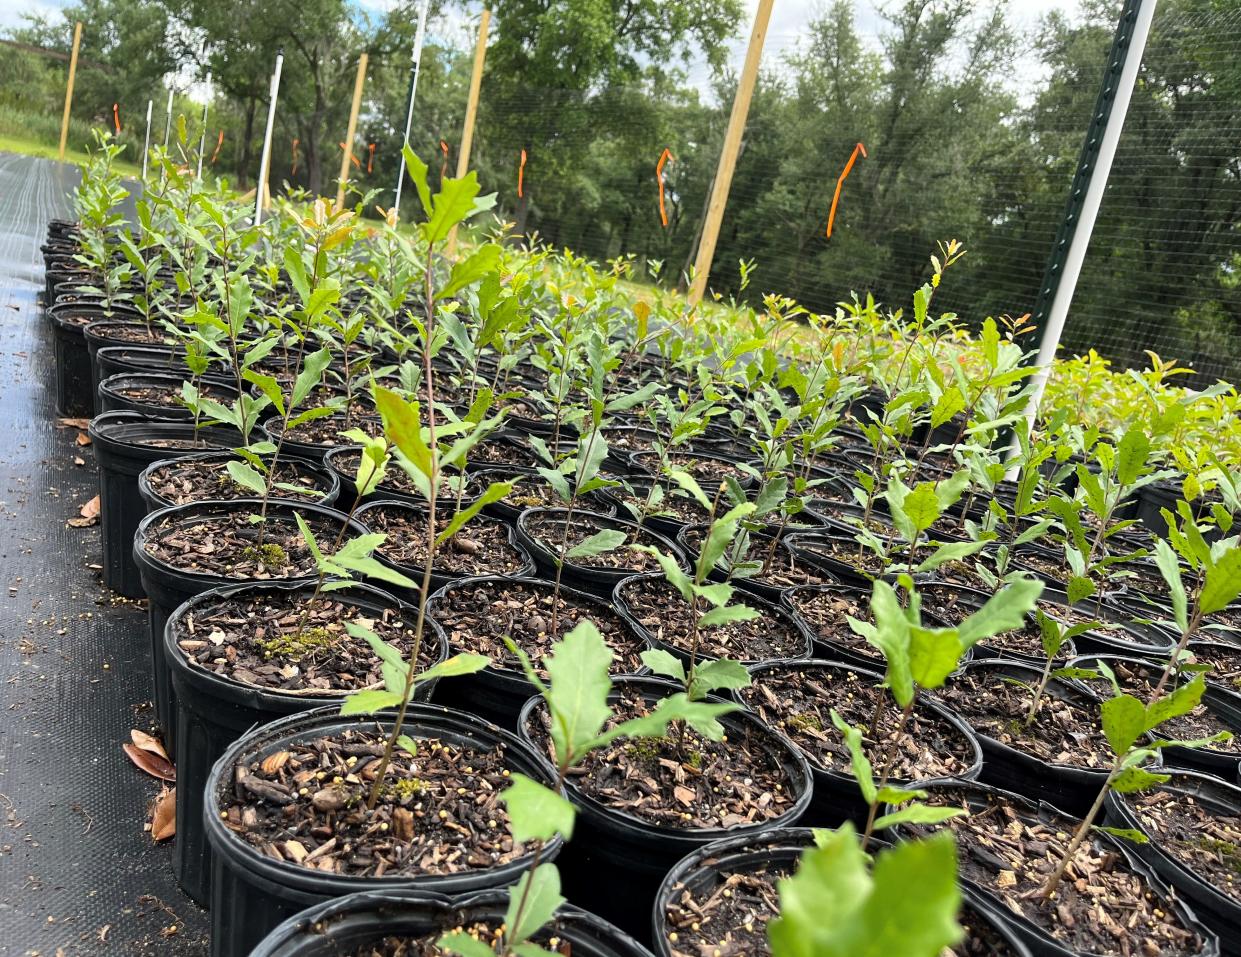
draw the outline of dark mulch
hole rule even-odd
[[[1033,722],[1027,726],[1026,719],[1033,690],[1007,683],[998,672],[971,668],[949,681],[936,693],[945,704],[968,722],[975,730],[1004,744],[1048,762],[1082,768],[1105,770],[1111,767],[1113,756],[1102,733],[1098,705],[1084,700],[1063,700],[1055,695],[1056,683],[1052,681]]]
[[[785,619],[763,612],[759,617],[698,630],[697,654],[717,658],[729,658],[748,663],[794,657],[804,657],[807,650],[803,635]],[[675,588],[664,579],[647,578],[625,583],[616,595],[628,605],[630,612],[653,637],[688,654],[692,651],[693,616],[689,605]],[[700,618],[712,607],[700,598],[696,614]],[[745,594],[734,594],[731,605],[746,605]],[[751,601],[748,606],[755,609],[756,603]]]
[[[490,574],[504,575],[517,573],[527,565],[526,557],[509,541],[510,529],[504,522],[478,514],[451,538],[436,548],[434,568],[443,573],[466,576]],[[427,549],[427,516],[425,512],[395,505],[380,504],[366,510],[361,517],[369,530],[388,536],[377,551],[386,559],[409,570],[420,571],[425,565]],[[443,531],[452,519],[451,511],[439,512],[437,507],[437,531]]]
[[[971,742],[957,728],[930,709],[916,706],[902,736],[896,737],[900,713],[889,692],[854,671],[828,666],[805,668],[792,666],[765,669],[756,674],[754,684],[740,691],[743,702],[769,724],[781,730],[800,747],[810,761],[822,769],[851,776],[850,755],[842,734],[832,725],[831,710],[836,710],[848,723],[863,730],[865,750],[878,776],[891,753],[894,757],[892,780],[901,782],[959,775],[968,770],[976,756]]]
[[[652,823],[680,829],[749,827],[779,817],[795,805],[794,781],[778,761],[772,742],[747,726],[746,732],[717,743],[678,723],[665,738],[620,741],[594,751],[570,772],[569,785],[612,809]],[[648,714],[654,708],[636,688],[621,686],[612,704],[613,716],[607,726]],[[550,757],[552,753],[546,706],[540,705],[530,714],[528,729]]]
[[[1126,795],[1123,799],[1132,807],[1146,832],[1161,848],[1189,871],[1235,901],[1241,901],[1241,816],[1220,814],[1208,810],[1194,797],[1165,790],[1157,789],[1148,792]]]
[[[267,856],[317,870],[357,876],[452,874],[485,869],[520,858],[525,848],[514,846],[504,805],[498,798],[510,782],[503,745],[485,750],[444,743],[434,738],[418,739],[416,757],[396,747],[373,813],[365,806],[385,743],[381,734],[359,729],[348,729],[307,741],[234,768],[234,786],[221,800],[225,823],[237,836]]]
[[[175,460],[161,467],[148,475],[151,490],[161,499],[175,505],[207,500],[229,500],[253,497],[255,493],[234,481],[228,473],[226,461]],[[279,461],[272,481],[274,497],[308,501],[320,498],[325,490],[313,475],[288,462]],[[305,491],[294,492],[288,486],[297,486]]]
[[[801,588],[788,593],[789,600],[801,617],[823,641],[840,646],[882,668],[884,661],[882,654],[862,637],[853,631],[847,620],[851,617],[860,621],[871,621],[869,598],[829,588]]]
[[[648,553],[635,550],[629,546],[636,544],[654,546],[667,552],[667,545],[644,529],[626,526],[621,529],[627,536],[625,541],[615,549],[590,556],[569,557],[565,564],[583,567],[640,572],[659,571],[657,559]],[[566,553],[603,528],[612,528],[610,524],[601,525],[593,521],[574,515],[568,525],[568,534],[565,536],[565,515],[554,513],[532,516],[525,523],[524,528],[531,537],[539,541],[553,554],[559,554],[563,538]]]
[[[414,625],[394,609],[364,610],[328,593],[311,602],[307,591],[291,593],[265,594],[229,598],[196,608],[194,612],[176,619],[176,642],[191,662],[211,672],[240,682],[286,693],[314,694],[338,694],[370,687],[382,687],[381,662],[366,642],[349,636],[345,626],[348,621],[368,629],[408,656],[413,649]],[[428,629],[421,646],[419,670],[423,670],[436,662],[441,646]]]
[[[428,613],[445,629],[453,653],[468,652],[484,654],[491,658],[497,668],[519,670],[520,665],[502,640],[509,636],[531,659],[540,673],[545,675],[540,663],[558,639],[583,621],[592,621],[615,656],[611,668],[613,674],[634,674],[643,667],[640,656],[647,646],[616,612],[604,605],[580,600],[561,591],[557,599],[557,618],[554,633],[552,623],[553,587],[550,583],[484,581],[453,586],[433,598],[428,605]]]
[[[376,437],[382,434],[384,428],[380,419],[372,418],[348,417],[331,415],[301,423],[288,431],[284,438],[296,442],[324,447],[352,444],[355,440],[341,436],[343,432],[356,428],[361,430],[369,436]],[[273,441],[279,443],[283,430],[279,418],[266,423],[265,427],[271,436]]]
[[[317,564],[292,516],[270,514],[262,525],[250,522],[251,509],[242,507],[230,513],[204,515],[178,521],[176,515],[166,517],[163,522],[148,527],[144,549],[153,557],[179,570],[205,573],[223,577],[262,580],[293,578],[317,574]],[[331,547],[340,531],[340,525],[308,514],[307,524],[322,547]],[[258,542],[260,527],[263,535],[262,544]]]

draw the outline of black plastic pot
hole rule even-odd
[[[851,771],[841,772],[824,768],[807,755],[806,759],[814,780],[812,800],[799,820],[803,825],[835,827],[851,819],[858,828],[864,827],[868,810],[856,781]],[[978,734],[960,717],[927,695],[923,695],[916,706],[921,714],[931,714],[937,719],[949,725],[967,741],[972,749],[972,760],[967,769],[958,776],[963,780],[976,780],[983,770],[984,757]],[[878,689],[884,681],[883,675],[878,672],[830,661],[810,660],[758,665],[749,669],[754,680],[752,687],[761,686],[764,674],[775,671],[834,671],[852,673],[869,686]],[[746,689],[740,689],[732,695],[742,705],[748,707]],[[902,786],[912,782],[893,779],[893,786]],[[836,730],[829,727],[825,732],[832,735]],[[796,742],[792,741],[793,746],[801,751]]]
[[[238,512],[253,514],[259,512],[261,501],[253,499],[241,499],[225,502],[203,502],[157,510],[142,518],[133,537],[132,551],[148,601],[149,630],[152,653],[152,676],[156,716],[164,732],[164,743],[170,755],[175,755],[176,700],[171,686],[169,666],[164,650],[164,633],[168,619],[185,601],[210,589],[249,583],[245,580],[232,579],[213,574],[176,568],[149,554],[145,546],[147,537],[152,529],[175,523],[187,525],[204,518]],[[292,522],[294,513],[321,518],[337,523],[345,522],[346,515],[325,506],[268,500],[267,520]],[[283,580],[291,584],[305,584],[315,580],[317,573]],[[356,520],[350,527],[355,534],[366,531]]]
[[[70,304],[51,306],[48,311],[53,331],[56,409],[62,416],[83,417],[92,415],[94,410],[90,360],[84,336],[84,327],[78,319],[82,310]]]
[[[128,372],[120,373],[101,379],[98,385],[98,406],[101,413],[125,411],[134,412],[153,418],[177,421],[194,421],[195,415],[186,405],[163,405],[139,401],[124,395],[122,390],[129,388],[153,388],[165,390],[171,394],[179,395],[187,377],[176,371],[166,373],[144,372],[138,373]],[[238,397],[235,388],[218,379],[199,380],[197,388],[204,398],[215,399],[226,406]],[[209,417],[202,416],[203,421]]]
[[[1185,768],[1224,778],[1233,778],[1239,761],[1237,753],[1208,746],[1197,748],[1170,747],[1162,749],[1161,753],[1164,763],[1171,766]],[[1200,703],[1217,722],[1236,736],[1241,736],[1241,694],[1208,682]],[[1122,665],[1134,670],[1147,671],[1152,681],[1157,681],[1163,666],[1144,659],[1119,655],[1082,655],[1068,662],[1070,667],[1094,668],[1096,662],[1105,662],[1115,670]],[[1170,736],[1157,730],[1149,737],[1161,738]],[[1169,691],[1176,682],[1170,680]],[[1122,689],[1126,683],[1120,681]]]
[[[356,467],[345,467],[340,461],[344,455],[358,454],[363,446],[349,444],[327,449],[322,456],[323,467],[333,473],[340,483],[343,501],[351,504],[357,499]],[[390,479],[394,473],[404,474],[399,464],[391,462],[388,467],[385,481],[381,481],[377,488],[363,499],[364,502],[385,501],[422,505],[426,504],[426,499],[419,494],[402,489]],[[450,499],[455,503],[455,493],[441,492],[438,497],[441,507]],[[462,504],[469,505],[474,499],[467,497]]]
[[[748,490],[757,486],[757,477],[751,474],[753,467],[735,457],[726,454],[702,452],[697,450],[673,449],[673,457],[688,456],[702,462],[707,470],[717,463],[721,472],[697,480],[704,489],[718,488],[723,476],[734,469],[739,469],[743,474],[736,476],[738,483],[742,489]],[[658,453],[653,451],[637,451],[629,454],[628,461],[631,469],[639,473],[654,476],[658,467],[660,457]]]
[[[389,715],[356,720],[341,717],[333,707],[281,719],[253,730],[231,745],[214,765],[204,791],[204,822],[213,856],[211,890],[211,957],[244,957],[280,923],[302,911],[357,892],[416,891],[449,896],[463,895],[510,885],[529,867],[529,855],[497,867],[455,874],[358,878],[321,871],[269,858],[239,839],[221,820],[221,797],[231,788],[236,765],[282,750],[286,744],[362,725],[387,729],[393,721]],[[493,747],[498,741],[505,746],[509,767],[551,787],[555,780],[538,754],[517,737],[474,716],[433,705],[414,703],[408,709],[403,732],[415,740],[433,737],[463,746]],[[561,848],[557,837],[544,848],[542,859],[552,860]]]
[[[1161,877],[1138,857],[1131,843],[1096,831],[1089,839],[1109,849],[1141,879],[1149,894],[1162,898],[1165,908],[1175,912],[1180,922],[1203,938],[1204,945],[1195,957],[1220,957],[1219,939],[1169,887]],[[1068,949],[1037,924],[1008,907],[995,887],[960,878],[959,882],[964,893],[984,903],[990,903],[1034,957],[1088,957],[1083,952]],[[1016,793],[974,782],[949,782],[927,785],[927,790],[933,793],[936,788],[963,790],[969,794],[967,801],[976,813],[984,810],[992,800],[998,799],[1029,816],[1034,817],[1058,830],[1070,831],[1076,821],[1053,806],[1038,803]],[[893,832],[900,840],[915,836],[924,829],[899,824]],[[969,852],[959,848],[959,854]]]
[[[176,818],[178,824],[173,861],[174,873],[182,890],[194,901],[206,907],[209,898],[211,854],[203,827],[203,789],[215,762],[227,748],[250,728],[326,705],[339,705],[346,694],[287,693],[246,684],[191,664],[177,642],[177,623],[222,600],[254,594],[291,594],[290,609],[313,596],[313,587],[293,584],[260,584],[214,589],[198,595],[181,605],[168,620],[162,638],[175,704],[175,739],[178,743]],[[330,593],[333,600],[346,603],[373,618],[387,609],[400,610],[411,632],[415,625],[415,611],[383,591],[361,584]],[[427,701],[434,689],[434,681],[415,688],[415,699]],[[439,661],[447,657],[447,645],[430,633],[425,639],[439,642]]]
[[[188,372],[184,363],[184,353],[173,347],[148,346],[144,347],[116,346],[105,346],[96,352],[96,360],[103,380],[119,373],[157,373]]]
[[[1020,794],[1031,800],[1044,801],[1068,814],[1083,816],[1097,796],[1107,776],[1107,770],[1097,770],[1047,762],[1001,742],[974,728],[983,751],[984,763],[979,779],[983,783]],[[984,671],[992,673],[991,680],[1016,679],[1028,685],[1036,684],[1041,676],[1041,668],[1011,660],[986,659],[969,662],[961,672]],[[1054,679],[1048,683],[1045,694],[1058,698],[1098,704],[1096,696],[1079,682],[1063,679]]]
[[[1205,880],[1169,852],[1158,839],[1148,833],[1131,802],[1141,796],[1120,794],[1110,791],[1105,802],[1107,823],[1118,828],[1134,829],[1146,834],[1152,840],[1144,844],[1132,842],[1128,845],[1132,853],[1166,882],[1193,908],[1197,917],[1219,936],[1224,954],[1241,954],[1241,901]],[[1173,772],[1171,780],[1158,786],[1158,790],[1191,799],[1211,815],[1241,818],[1241,787],[1209,775],[1193,772]]]
[[[789,775],[795,799],[793,806],[780,816],[755,825],[730,828],[684,828],[655,825],[611,807],[568,782],[569,796],[578,811],[573,841],[567,845],[561,864],[566,886],[580,888],[578,903],[639,938],[647,933],[653,901],[666,871],[680,858],[713,841],[735,834],[754,833],[794,823],[810,804],[813,785],[810,769],[804,757],[787,739],[744,710],[721,716],[720,720],[732,740],[752,732],[766,739]],[[679,686],[659,679],[636,677],[615,681],[610,701],[618,695],[621,687],[635,687],[651,703],[680,690]],[[523,706],[518,722],[518,734],[535,748],[550,769],[550,764],[530,732],[543,699],[535,696]],[[602,873],[625,876],[623,880],[599,880]]]
[[[668,909],[686,887],[702,898],[711,896],[717,888],[721,888],[729,875],[771,868],[784,873],[793,873],[802,854],[815,844],[814,829],[801,827],[771,829],[755,834],[721,839],[695,851],[680,860],[666,875],[657,893],[652,915],[652,948],[657,957],[677,957],[669,939]],[[993,901],[965,889],[963,893],[964,924],[982,923],[1005,943],[1012,957],[1031,957],[1030,953]],[[764,949],[751,957],[765,957],[768,951]]]
[[[532,688],[528,679],[520,670],[503,668],[494,665],[478,673],[455,678],[438,686],[434,697],[435,703],[471,712],[506,729],[515,730],[519,713],[530,697]],[[499,584],[510,583],[543,588],[550,592],[554,586],[551,582],[524,576],[479,576],[455,580],[438,589],[429,599],[427,613],[430,626],[449,644],[449,634],[436,616],[436,610],[451,598],[453,590],[491,582]],[[608,603],[597,596],[562,585],[559,593],[563,599],[598,608],[601,613],[614,614]],[[643,641],[643,636],[634,630],[635,643]],[[623,617],[619,616],[622,623],[629,624]]]
[[[201,444],[198,448],[177,448],[179,444],[195,441],[193,422],[169,422],[129,412],[117,412],[97,416],[90,422],[89,432],[99,469],[103,581],[108,588],[126,597],[141,598],[145,593],[132,556],[133,535],[147,510],[138,489],[138,476],[153,462],[195,453],[203,448],[222,449],[240,444],[240,437],[230,428],[216,426],[201,428],[196,435]]]
[[[181,503],[166,500],[151,488],[151,477],[156,471],[178,465],[191,466],[195,463],[245,461],[232,450],[223,450],[190,454],[157,460],[146,467],[138,477],[138,490],[146,508],[147,513]],[[326,506],[336,505],[341,487],[338,478],[334,473],[313,462],[289,456],[282,456],[278,462],[283,466],[289,466],[295,469],[298,475],[310,477],[319,491],[318,497],[293,498],[290,493],[278,488],[273,488],[271,500],[304,501]],[[248,497],[253,492],[245,492]]]
[[[98,352],[105,347],[123,345],[158,345],[157,343],[137,342],[118,336],[121,331],[138,329],[145,332],[145,326],[136,312],[126,313],[114,307],[111,317],[101,319],[91,323],[84,331],[84,338],[90,358],[90,365],[92,400],[96,411],[100,411],[98,392],[99,383],[105,378],[101,371],[98,359]]]
[[[801,647],[798,653],[775,659],[734,658],[747,665],[763,663],[770,661],[790,661],[810,658],[813,646],[813,634],[803,623],[781,607],[756,594],[735,594],[731,604],[743,604],[759,612],[767,622],[778,623],[801,640]],[[630,576],[617,583],[613,591],[612,602],[617,612],[654,648],[669,652],[688,665],[690,658],[689,650],[666,641],[641,622],[627,597],[633,588],[644,582],[662,583],[666,581],[661,572]],[[700,652],[699,660],[711,660],[714,656]]]
[[[351,440],[342,438],[330,444],[320,444],[292,439],[282,439],[278,433],[273,431],[279,424],[279,418],[274,418],[258,425],[258,432],[266,439],[279,447],[281,455],[288,454],[316,462],[322,462],[326,453],[333,448],[349,444]],[[377,418],[361,420],[355,416],[350,421],[350,428],[360,428],[373,427],[376,435],[381,429],[381,424]],[[344,429],[343,416],[341,416],[341,428]]]
[[[516,523],[517,540],[534,559],[540,575],[550,578],[555,578],[558,553],[555,549],[559,542],[546,543],[530,532],[529,525],[535,518],[545,516],[558,517],[567,514],[567,509],[533,508],[522,512]],[[564,563],[561,582],[609,599],[617,583],[641,570],[633,568],[605,568],[588,566],[568,559]],[[672,556],[685,568],[685,558],[681,549],[666,537],[632,522],[581,509],[574,509],[573,520],[588,522],[600,530],[613,529],[623,532],[631,539],[640,533],[651,540],[663,551]]]
[[[498,926],[504,919],[509,899],[506,891],[488,891],[453,899],[418,892],[388,891],[353,894],[303,911],[279,925],[251,952],[250,957],[335,957],[388,936],[411,937],[428,936],[481,921]],[[591,914],[570,904],[559,907],[548,930],[574,955],[585,957],[651,957],[647,949],[622,931]]]
[[[534,576],[536,569],[535,562],[519,539],[513,526],[497,518],[478,514],[457,534],[468,534],[468,529],[474,525],[488,524],[504,532],[508,544],[521,556],[522,566],[506,576],[528,578]],[[362,506],[355,513],[356,518],[365,524],[378,511],[401,511],[413,515],[426,528],[427,514],[425,509],[402,500],[376,499]],[[421,585],[425,566],[402,564],[384,554],[382,544],[374,556],[383,564]],[[441,562],[432,566],[431,587],[434,592],[449,584],[472,576],[451,571]],[[417,601],[417,590],[392,585],[394,592],[406,600]],[[371,531],[379,532],[383,530],[383,526],[376,523]],[[447,542],[440,549],[449,547]],[[487,571],[503,571],[492,568]]]
[[[838,580],[827,569],[812,558],[806,558],[794,553],[789,543],[797,532],[777,535],[764,529],[745,531],[748,541],[743,543],[744,549],[737,562],[733,562],[732,548],[728,549],[708,575],[711,581],[729,581],[748,593],[756,594],[772,602],[779,602],[783,591],[795,585]],[[676,541],[691,562],[696,563],[700,554],[700,546],[709,530],[705,524],[685,526],[676,537]],[[774,573],[761,574],[761,569],[742,569],[742,565],[748,562],[755,564],[772,556]],[[804,573],[795,581],[783,571],[797,568]]]

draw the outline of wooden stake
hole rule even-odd
[[[484,8],[482,12],[474,59],[461,144],[457,160],[456,178],[464,177],[468,170],[485,57],[490,17],[490,11]],[[457,231],[455,226],[450,233],[447,240],[446,253],[450,259],[455,255],[457,240]]]
[[[270,82],[269,107],[259,171],[256,181],[256,204],[253,222],[256,227],[261,224],[263,210],[270,205],[268,183],[270,168],[271,143],[283,64],[283,51],[277,53],[274,71]]]
[[[58,160],[63,161],[65,156],[73,92],[82,31],[82,21],[77,21],[75,25],[67,84],[58,154]]]
[[[691,305],[699,303],[705,292],[719,233],[752,97],[774,0],[760,0],[754,23],[748,48],[726,132],[696,259],[694,276],[689,295]]]
[[[364,52],[360,56],[341,164],[338,188],[335,205],[337,210],[344,209],[345,193],[348,180],[354,140],[368,62],[368,54]]]

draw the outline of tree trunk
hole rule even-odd
[[[245,117],[243,138],[239,155],[237,173],[238,187],[244,191],[248,182],[248,174],[250,170],[252,159],[252,147],[253,131],[257,101],[253,96],[245,100]]]

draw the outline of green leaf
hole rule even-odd
[[[332,561],[344,568],[367,577],[408,588],[417,588],[418,584],[408,577],[369,556],[348,554],[344,556],[339,552],[332,557]]]
[[[1128,429],[1122,437],[1118,446],[1116,467],[1118,483],[1122,486],[1132,485],[1142,475],[1151,451],[1150,441],[1144,430],[1135,425]]]
[[[1072,576],[1067,583],[1066,595],[1070,604],[1076,604],[1094,595],[1096,591],[1096,586],[1092,580],[1084,576]]]
[[[640,658],[645,665],[658,675],[671,678],[679,682],[683,683],[688,679],[682,661],[674,655],[661,649],[650,649],[641,653]]]
[[[395,741],[396,745],[410,755],[416,757],[418,753],[418,747],[416,742],[409,736],[405,734],[400,734]]]
[[[1012,631],[1024,626],[1027,615],[1034,607],[1045,586],[1041,581],[1030,578],[1019,578],[1006,586],[993,596],[976,612],[965,619],[957,628],[958,636],[963,646],[969,648],[981,640]]]
[[[698,566],[700,579],[706,577],[702,573],[713,569],[735,536],[740,520],[754,512],[756,506],[750,502],[742,502],[731,509],[723,516],[713,521],[701,551]]]
[[[265,495],[267,491],[265,478],[250,465],[245,462],[233,460],[226,463],[226,469],[229,475],[236,483],[260,496]]]
[[[687,691],[691,700],[698,700],[710,692],[721,689],[735,689],[747,687],[751,684],[751,675],[740,662],[730,659],[717,659],[698,664],[694,670],[693,679]]]
[[[432,210],[432,201],[427,179],[428,169],[427,165],[413,152],[408,143],[403,145],[402,152],[405,162],[407,174],[415,186],[425,215],[430,215]]]
[[[626,534],[618,529],[604,529],[591,535],[568,550],[564,556],[569,559],[583,557],[590,557],[614,550],[626,541]]]
[[[526,871],[509,892],[509,905],[506,915],[507,939],[510,944],[526,941],[549,922],[565,899],[561,895],[561,882],[559,872],[554,864],[543,863],[532,871]],[[517,912],[524,899],[525,904],[522,910]]]
[[[432,474],[431,451],[423,438],[418,403],[405,401],[398,393],[377,385],[373,389],[376,404],[384,423],[385,433],[419,473],[428,480]]]
[[[936,689],[942,686],[947,677],[957,668],[961,658],[967,649],[960,639],[957,629],[929,629],[917,626],[910,626],[909,669],[911,677],[916,686],[926,689]]]
[[[568,841],[572,836],[575,818],[574,806],[565,798],[551,789],[521,773],[514,773],[511,777],[512,784],[500,796],[505,803],[509,814],[513,841],[521,843],[536,841],[547,842],[558,834]]]
[[[1187,598],[1181,574],[1181,569],[1178,557],[1168,542],[1162,539],[1157,539],[1154,546],[1154,559],[1168,587],[1173,607],[1174,618],[1182,634],[1186,633],[1189,629]]]
[[[305,357],[302,367],[296,378],[290,398],[290,408],[297,408],[322,380],[324,371],[331,362],[333,353],[326,347]]]
[[[918,535],[925,531],[938,520],[941,514],[941,509],[934,482],[921,483],[905,497],[901,506],[901,510]]]
[[[709,510],[712,504],[710,499],[705,493],[695,478],[687,471],[677,468],[669,468],[666,473],[679,487],[686,491],[705,509]]]
[[[443,178],[440,191],[431,198],[431,210],[427,221],[421,227],[424,240],[430,244],[435,244],[446,238],[449,232],[476,211],[475,199],[480,191],[476,172],[470,171],[464,178]]]
[[[761,617],[761,612],[749,606],[742,604],[713,608],[702,615],[699,621],[699,628],[712,628],[735,622],[752,620]]]
[[[1117,774],[1112,780],[1111,789],[1119,793],[1130,793],[1148,789],[1160,784],[1164,783],[1170,779],[1169,775],[1151,772],[1139,767],[1135,766],[1126,768]]]
[[[514,485],[512,482],[498,482],[490,484],[481,496],[465,508],[455,513],[449,523],[436,537],[435,543],[437,547],[450,539],[466,524],[488,505],[501,500],[511,493]]]
[[[492,242],[479,247],[467,258],[453,265],[448,283],[437,291],[438,298],[448,298],[468,286],[483,279],[487,274],[498,270],[501,250],[499,246]]]
[[[879,816],[873,824],[875,830],[882,830],[901,824],[938,824],[944,821],[967,814],[965,809],[914,803],[888,814]]]
[[[385,709],[396,707],[401,704],[402,694],[385,690],[371,689],[353,692],[343,701],[339,713],[343,716],[348,716],[362,714],[372,714]]]
[[[850,618],[851,627],[882,653],[887,665],[887,682],[895,700],[903,708],[913,700],[914,686],[910,666],[910,623],[892,586],[881,580],[876,580],[873,585],[871,608],[875,624],[869,627],[859,628],[862,624]]]
[[[436,941],[436,946],[447,953],[457,954],[461,957],[496,957],[495,950],[488,944],[474,937],[463,931],[455,931],[443,935]]]
[[[872,869],[859,846],[851,824],[826,837],[822,846],[806,850],[794,875],[777,883],[781,915],[768,926],[772,957],[938,957],[942,950],[961,939],[963,932],[955,918],[962,899],[957,884],[956,847],[951,835],[943,832],[923,841],[904,842],[877,855]]]
[[[1110,746],[1117,755],[1124,755],[1147,729],[1146,724],[1146,709],[1140,700],[1130,695],[1122,694],[1104,701],[1101,706],[1103,729]]]
[[[1092,829],[1138,844],[1145,844],[1149,843],[1149,838],[1139,830],[1127,828],[1120,828],[1098,825],[1094,825]]]
[[[1241,548],[1232,547],[1207,568],[1204,582],[1199,598],[1199,609],[1204,614],[1210,614],[1223,610],[1241,594]]]
[[[869,806],[873,806],[877,800],[878,794],[871,763],[865,753],[863,733],[860,729],[849,724],[836,710],[831,709],[831,718],[834,725],[843,736],[851,757],[851,766],[854,777],[862,793],[863,801]]]
[[[428,681],[477,673],[489,667],[492,663],[490,658],[484,655],[472,653],[459,653],[426,669],[415,677],[415,683],[420,684]]]
[[[583,758],[611,713],[607,701],[611,685],[609,669],[613,656],[594,623],[585,619],[558,642],[543,663],[551,683],[544,693],[552,718],[551,735],[557,766],[569,766]]]
[[[274,377],[260,373],[248,368],[243,373],[243,378],[259,387],[263,395],[267,397],[275,409],[283,417],[285,413],[284,394],[278,382]]]

